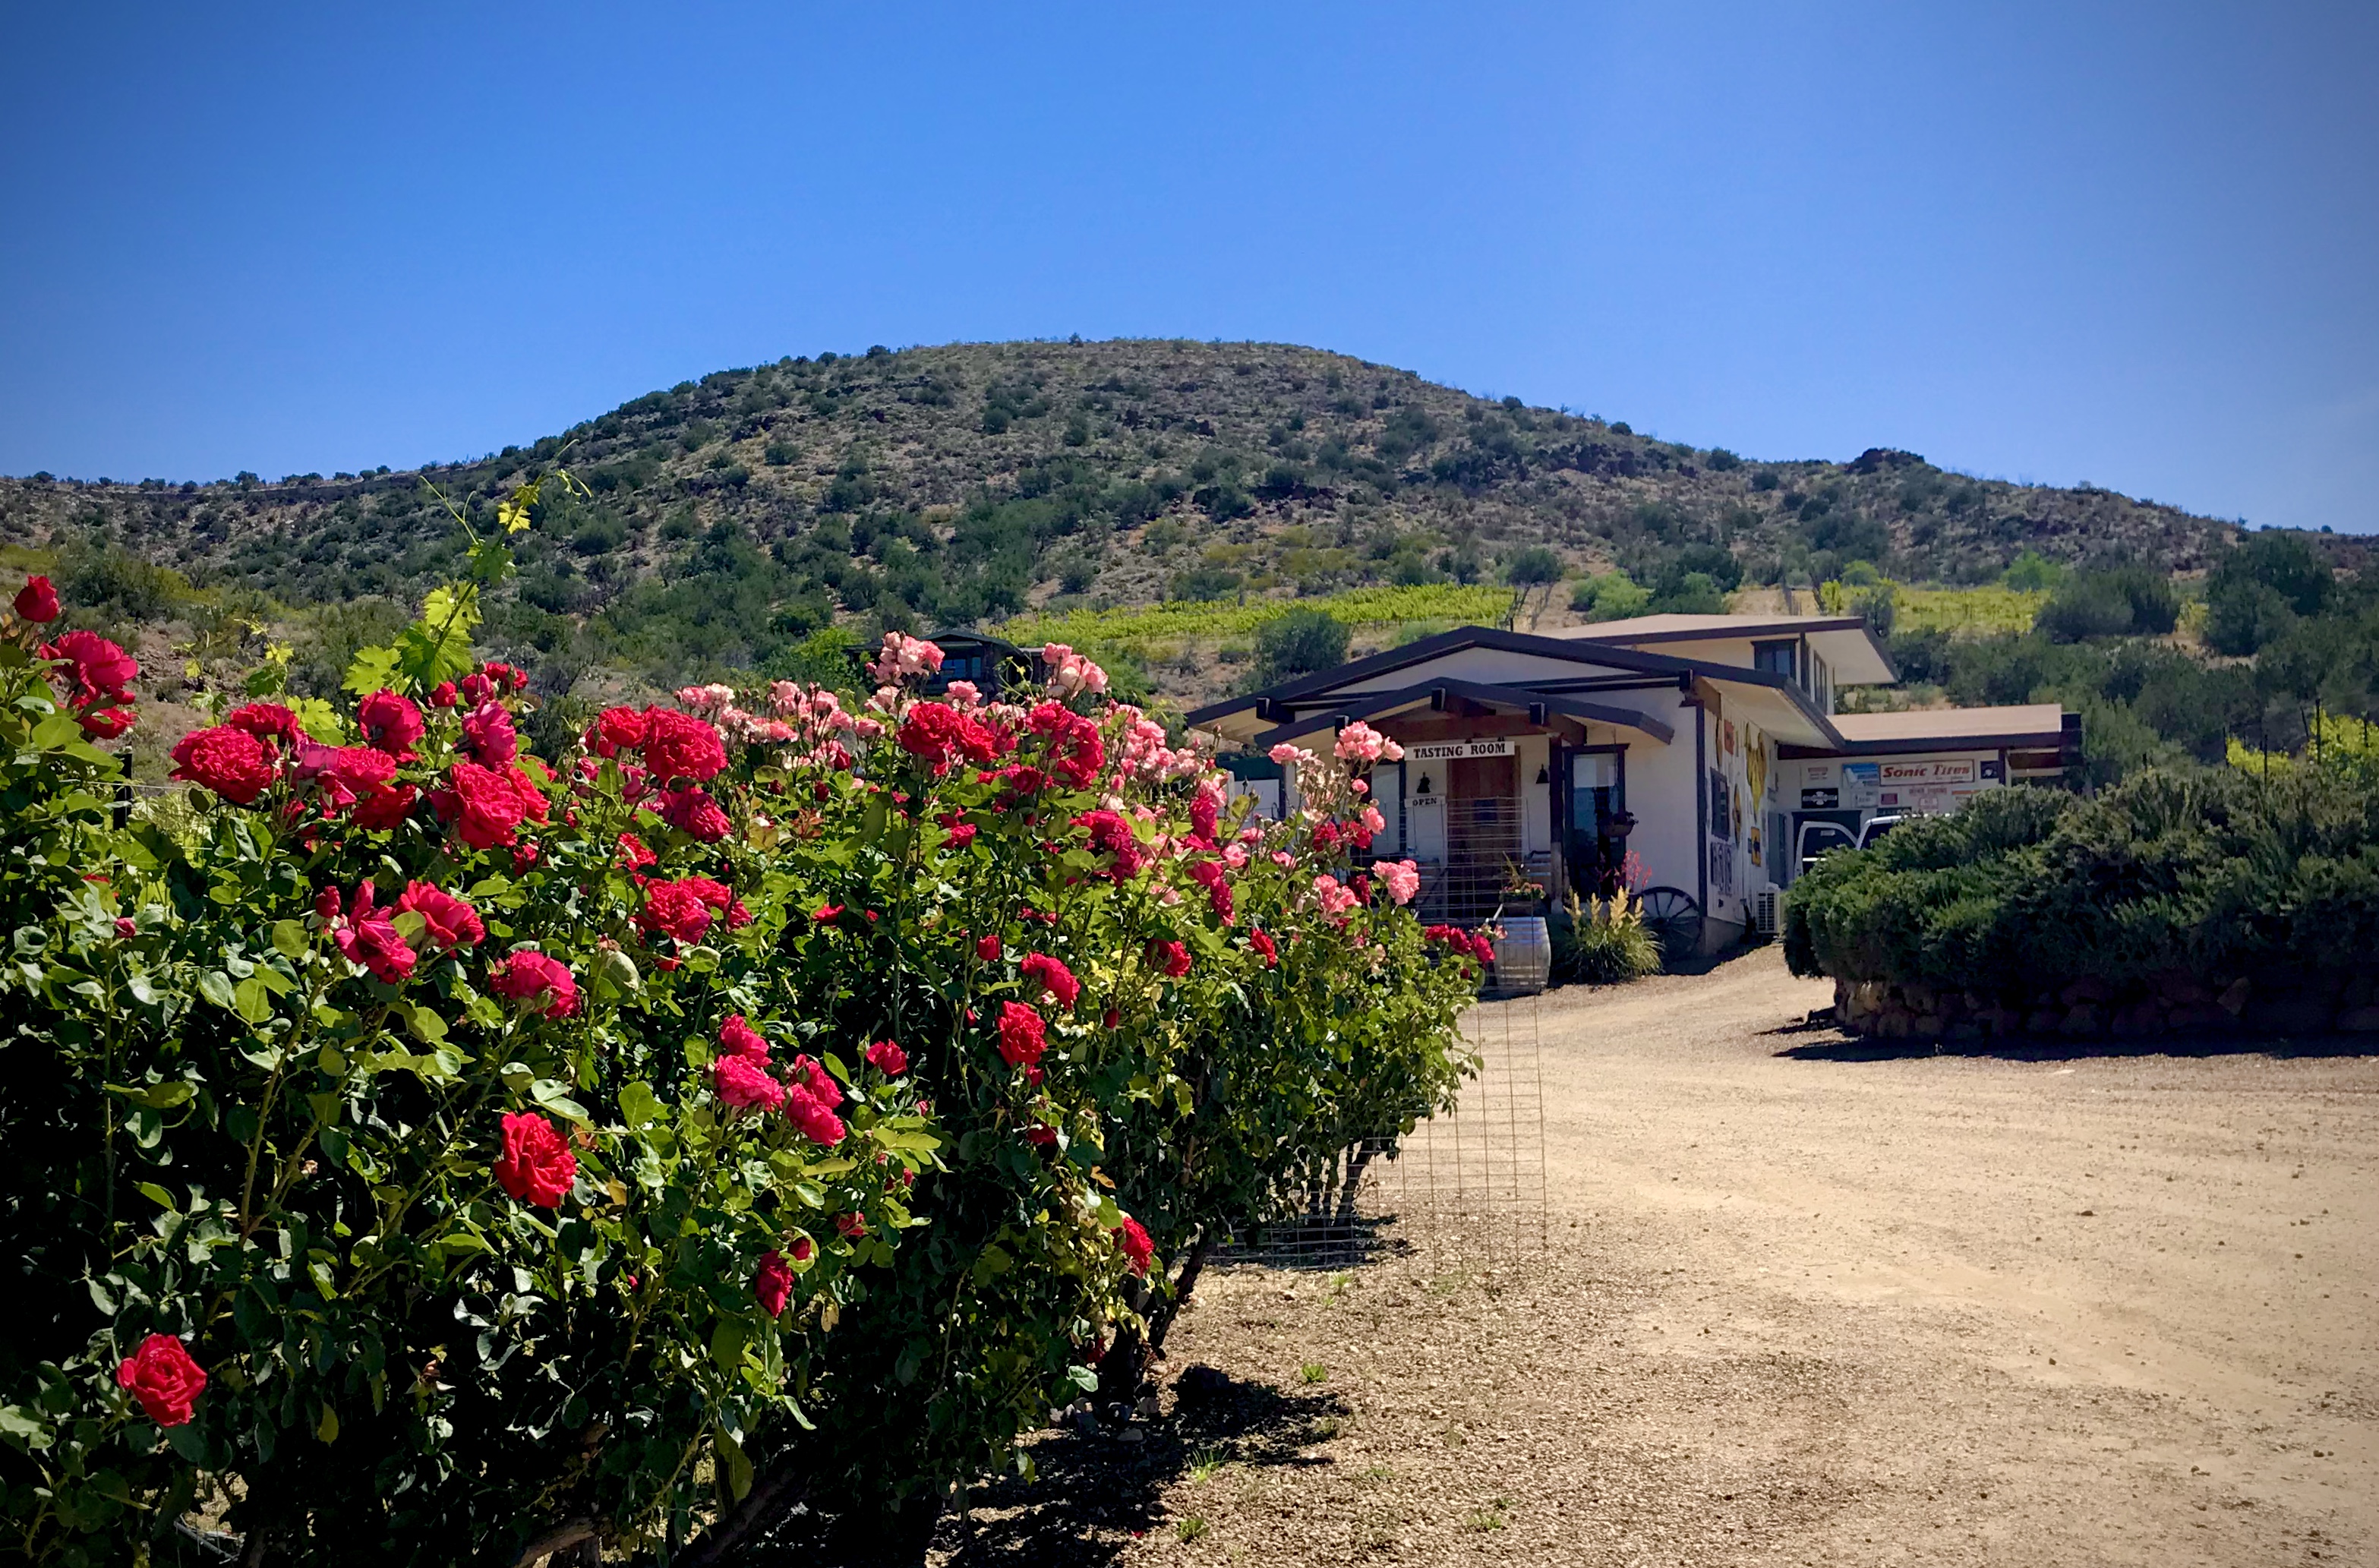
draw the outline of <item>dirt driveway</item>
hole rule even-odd
[[[1172,1345],[1171,1371],[1202,1361],[1232,1380],[1202,1400],[1177,1400],[1144,1432],[1045,1441],[1040,1484],[981,1489],[936,1556],[945,1562],[1534,1563],[2379,1564],[2379,1056],[2332,1046],[2197,1056],[1962,1057],[1879,1054],[1793,1023],[1829,992],[1788,977],[1772,947],[1698,975],[1545,997],[1540,1006],[1552,1248],[1489,1269],[1430,1254],[1333,1276],[1239,1269],[1208,1280]]]

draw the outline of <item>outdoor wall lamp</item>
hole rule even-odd
[[[1539,785],[1548,785],[1550,781],[1549,765],[1541,764],[1534,782]]]
[[[1419,778],[1416,790],[1417,795],[1426,796],[1432,793],[1432,785],[1431,777],[1425,773]]]

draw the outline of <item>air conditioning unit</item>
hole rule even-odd
[[[1754,896],[1752,902],[1753,923],[1757,935],[1769,937],[1777,936],[1781,927],[1781,890],[1772,887],[1760,888]]]

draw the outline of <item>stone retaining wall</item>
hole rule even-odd
[[[2352,973],[2242,976],[2212,982],[2180,971],[2120,983],[2088,977],[2036,993],[1996,995],[1887,981],[1836,981],[1836,1021],[1851,1032],[1885,1038],[1974,1040],[2003,1038],[2144,1039],[2170,1034],[2309,1035],[2334,1032],[2379,1033],[2379,972],[2366,970]]]

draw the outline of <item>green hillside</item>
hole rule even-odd
[[[37,547],[108,540],[205,587],[240,590],[296,608],[414,594],[453,567],[456,533],[428,485],[481,514],[518,478],[558,462],[576,470],[593,491],[544,515],[500,633],[529,651],[591,637],[591,654],[674,677],[711,666],[760,666],[838,617],[940,624],[1188,599],[1321,594],[1358,586],[1489,580],[1525,546],[1550,546],[1568,573],[1616,566],[1656,585],[1692,546],[1725,549],[1748,581],[1823,579],[1849,559],[1867,559],[1902,581],[1985,582],[2023,546],[2065,561],[2121,550],[2182,568],[2203,563],[2215,523],[2095,489],[2055,489],[1964,478],[1902,452],[1870,452],[1852,462],[1757,462],[1632,433],[1626,425],[1479,398],[1346,356],[1281,345],[1134,342],[969,344],[781,361],[655,392],[562,433],[477,461],[409,472],[172,484],[0,480],[0,540]]]

